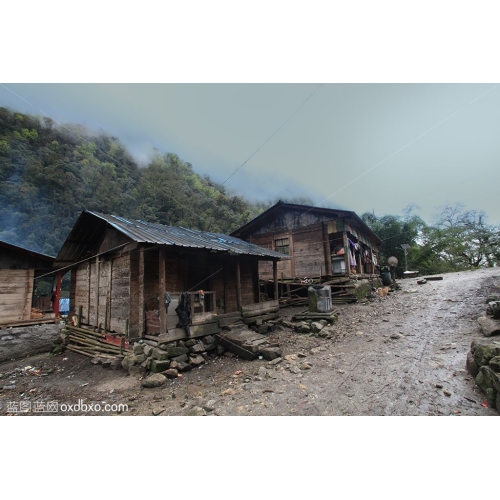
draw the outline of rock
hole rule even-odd
[[[92,357],[91,362],[92,364],[97,365],[101,363],[103,359],[98,356],[97,356],[93,358]],[[121,365],[121,361],[120,359],[120,363]]]
[[[468,372],[471,376],[475,378],[478,374],[479,368],[474,359],[474,357],[471,351],[470,350],[467,354],[466,363],[466,368]]]
[[[125,371],[129,372],[131,367],[134,365],[134,361],[135,359],[134,355],[126,355],[121,362],[122,366]]]
[[[500,393],[500,374],[495,372],[488,366],[481,366],[478,374],[475,379],[477,385],[482,389],[486,396],[490,404],[496,405],[497,394]]]
[[[175,362],[177,363],[176,369],[181,372],[185,372],[191,370],[192,368],[192,366],[186,362],[180,361]]]
[[[477,320],[480,326],[482,332],[484,336],[489,337],[495,335],[500,335],[500,321],[483,316],[478,318]]]
[[[138,343],[135,343],[132,350],[134,355],[144,354],[143,353],[143,345]]]
[[[206,416],[207,413],[206,412],[202,407],[195,406],[193,407],[184,413],[185,416]]]
[[[202,356],[197,354],[198,355],[193,356],[189,356],[189,362],[191,365],[198,366],[205,363],[205,360]]]
[[[496,356],[492,358],[491,358],[489,362],[489,365],[494,371],[499,372],[500,372],[500,356]]]
[[[449,390],[444,390],[443,393],[444,394],[448,397],[452,396],[451,395],[451,392],[447,391]]]
[[[171,368],[161,373],[168,378],[169,378],[173,379],[178,377],[178,370],[173,368]]]
[[[152,414],[155,416],[159,415],[165,411],[165,408],[155,408],[152,410]]]
[[[282,356],[282,349],[278,347],[265,347],[260,350],[261,355],[268,361],[271,361]]]
[[[264,366],[260,366],[258,371],[257,374],[258,375],[262,377],[265,377],[266,373],[267,375],[267,370]]]
[[[403,338],[402,334],[394,333],[390,335],[390,338],[393,339],[399,339]]]
[[[187,363],[188,362],[188,358],[187,354],[181,354],[181,355],[174,357],[172,357],[172,361],[179,362]]]
[[[153,347],[149,345],[145,344],[144,343],[143,351],[145,355],[149,357],[150,356],[152,355]]]
[[[208,412],[211,412],[215,410],[216,408],[216,401],[214,400],[208,400],[204,406],[203,404],[203,409]]]
[[[277,358],[276,358],[269,362],[269,365],[275,365],[281,363],[283,360],[283,358],[279,357]]]
[[[317,333],[321,331],[324,327],[324,326],[322,323],[318,322],[312,322],[310,326],[310,331],[313,333]]]
[[[199,343],[197,344],[196,344],[191,347],[190,348],[190,352],[195,354],[198,353],[205,352],[206,350],[206,345],[203,343]]]
[[[151,355],[153,359],[158,360],[166,360],[170,357],[168,352],[162,349],[158,348],[154,348],[152,351]]]
[[[121,365],[122,359],[120,358],[116,358],[112,360],[111,359],[110,368],[113,370],[117,370],[122,368],[122,363]]]
[[[165,350],[167,351],[168,355],[168,357],[173,358],[189,353],[189,348],[183,347],[182,346],[176,347],[172,345],[169,345]]]
[[[141,384],[142,387],[147,388],[152,388],[159,387],[165,384],[167,379],[165,376],[159,373],[155,373],[155,374],[150,375],[143,380]]]
[[[158,373],[163,372],[169,369],[171,364],[170,360],[166,359],[167,360],[162,360],[152,359],[151,361],[150,370],[154,373]]]
[[[213,335],[209,335],[207,336],[202,338],[202,342],[206,345],[211,345],[215,343],[215,337],[211,336]]]
[[[471,348],[473,356],[478,368],[484,365],[488,365],[490,360],[496,356],[500,355],[500,345],[495,344],[476,344]]]

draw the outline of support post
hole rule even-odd
[[[241,280],[241,275],[240,262],[238,258],[236,261],[236,280],[237,302],[237,308],[240,313],[242,309],[242,301]]]
[[[160,247],[159,252],[159,287],[158,291],[159,295],[160,326],[160,334],[163,334],[167,332],[167,317],[165,308],[164,304],[164,300],[166,289],[166,253],[164,247]]]
[[[139,262],[138,291],[138,312],[139,334],[140,337],[144,337],[145,331],[145,318],[144,295],[144,273],[145,269],[144,252],[144,248],[141,247],[139,253]]]
[[[81,327],[82,319],[83,306],[81,305],[79,305],[78,310],[77,324],[76,326],[80,328]]]
[[[274,290],[274,300],[278,300],[279,299],[278,294],[278,278],[277,261],[275,260],[273,260],[273,270]]]
[[[61,294],[61,283],[62,279],[61,272],[58,272],[56,276],[56,286],[54,302],[53,306],[54,314],[55,318],[59,318],[60,292]]]
[[[322,225],[323,231],[323,242],[325,258],[325,273],[328,277],[332,275],[332,265],[330,245],[328,233],[328,223],[324,221]]]
[[[349,254],[348,252],[350,251],[347,239],[347,234],[345,229],[344,228],[343,235],[343,240],[345,255],[344,254],[347,275],[350,275],[350,269]]]
[[[99,269],[100,265],[99,258],[97,255],[95,262],[96,262],[96,266],[95,295],[95,326],[99,327],[99,286],[100,274]]]

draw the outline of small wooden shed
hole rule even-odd
[[[243,226],[231,233],[231,235],[273,251],[280,252],[292,258],[278,263],[278,272],[280,280],[284,281],[299,278],[326,278],[334,276],[352,275],[363,276],[378,273],[377,267],[380,239],[354,212],[288,203],[280,201]],[[260,279],[265,280],[273,279],[273,270],[264,262],[260,267]]]
[[[51,271],[55,258],[1,241],[0,241],[0,325],[26,324],[30,322],[33,303],[34,280],[40,276]]]
[[[214,317],[241,313],[243,309],[264,307],[260,303],[258,268],[260,261],[267,261],[276,270],[278,261],[287,257],[280,253],[260,247],[231,236],[157,224],[89,211],[83,211],[55,259],[55,269],[71,269],[70,310],[73,314],[81,314],[81,324],[102,330],[124,335],[131,340],[160,334],[165,341],[213,333],[210,326]],[[192,316],[190,333],[178,326],[180,318],[176,310],[187,297]]]

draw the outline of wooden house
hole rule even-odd
[[[293,204],[280,201],[273,206],[235,231],[231,235],[273,251],[292,257],[278,263],[277,270],[281,281],[304,279],[323,280],[328,277],[357,275],[362,277],[378,273],[377,267],[380,239],[354,212],[350,211]],[[259,267],[260,279],[265,280],[273,279],[273,269],[263,262]]]
[[[82,325],[136,339],[161,335],[162,341],[168,342],[189,336],[199,336],[216,332],[215,318],[239,314],[246,309],[265,309],[269,305],[260,303],[258,272],[259,261],[268,261],[276,270],[278,261],[287,256],[230,236],[125,219],[117,216],[85,211],[80,216],[57,256],[55,267],[59,269],[71,269],[70,311],[77,316]],[[180,303],[187,303],[187,298],[192,314],[190,331],[178,326],[180,317],[176,310]]]
[[[7,325],[26,324],[31,322],[32,318],[33,296],[35,279],[51,271],[55,258],[4,242],[0,240],[0,326]]]

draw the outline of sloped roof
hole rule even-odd
[[[249,243],[235,237],[223,234],[207,232],[178,227],[169,226],[137,220],[129,220],[118,216],[89,211],[83,211],[59,253],[56,262],[73,262],[84,257],[81,253],[81,245],[96,240],[97,235],[102,234],[107,225],[111,226],[133,242],[191,248],[204,249],[235,254],[248,255],[274,260],[290,258],[283,254]]]
[[[51,263],[55,260],[55,257],[45,254],[33,251],[20,246],[14,245],[4,241],[0,239],[0,247],[6,248],[6,249],[24,254],[28,256],[46,260]]]
[[[362,229],[368,235],[378,244],[380,244],[381,240],[373,231],[355,212],[351,211],[337,209],[333,209],[304,205],[289,203],[284,202],[280,200],[274,205],[250,221],[231,233],[233,235],[251,234],[255,230],[262,226],[265,222],[271,218],[282,209],[303,210],[304,214],[310,212],[324,215],[335,214],[340,217],[350,218],[355,221]]]

